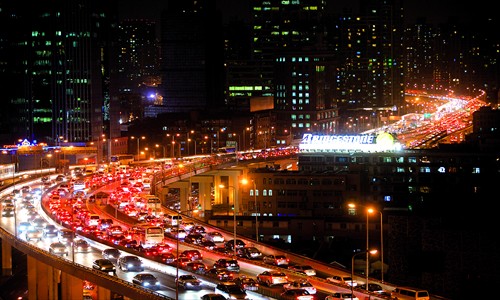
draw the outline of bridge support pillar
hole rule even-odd
[[[111,298],[111,291],[108,289],[98,286],[97,289],[97,299],[100,300],[110,300]]]
[[[60,271],[52,267],[37,260],[30,256],[27,256],[28,289],[29,300],[58,299],[58,291],[59,275]]]
[[[61,275],[61,300],[83,299],[83,283],[82,279],[80,279],[69,274],[63,272]]]
[[[2,242],[2,275],[5,276],[11,276],[12,274],[12,248],[10,244],[8,244],[4,239]]]

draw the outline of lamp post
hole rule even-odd
[[[165,158],[165,146],[162,145],[162,158]],[[158,144],[156,144],[155,147],[158,148],[161,146]]]
[[[364,251],[356,253],[352,256],[351,273],[351,298],[353,298],[353,285],[354,267],[355,257],[361,255],[366,254],[367,260],[368,263],[368,258],[370,254],[374,255],[375,254],[378,252],[375,248],[374,250],[366,251]],[[368,280],[366,283],[366,290],[368,290]]]
[[[140,139],[146,139],[146,137],[144,136],[139,137],[131,136],[131,139],[136,139],[137,143],[137,151],[136,149],[137,156],[137,160],[141,159],[140,158]]]
[[[256,231],[256,240],[258,243],[259,239],[259,233],[258,228],[259,230],[258,216],[257,201],[257,197],[256,184],[254,179],[251,179],[253,185],[254,201],[255,213]],[[248,179],[245,178],[241,180],[241,182],[243,185],[247,185],[248,183]]]
[[[233,207],[234,205],[233,214],[233,259],[236,259],[237,255],[236,256],[237,250],[236,252],[237,241],[236,243],[237,235],[236,231],[237,229],[236,219],[237,207],[236,195],[235,191],[236,191],[234,186],[228,186],[228,188],[227,186],[228,192],[231,187],[233,190]],[[221,188],[225,188],[226,187],[222,184],[218,186]]]
[[[369,215],[367,211],[366,216],[366,275],[366,290],[368,290],[369,271],[369,250],[368,252],[369,246]]]
[[[383,281],[383,274],[384,268],[383,263],[384,265],[383,256],[383,223],[382,212],[373,208],[358,204],[358,205],[366,208],[366,288],[368,291],[369,269],[369,250],[368,252],[369,246],[369,214],[373,213],[376,211],[378,211],[380,215],[380,223],[381,239],[380,244],[381,242],[381,266],[382,264],[381,271],[382,271],[381,278],[382,283]],[[356,204],[350,203],[347,205],[352,208],[356,208]]]

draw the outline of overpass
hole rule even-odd
[[[2,271],[7,276],[12,269],[10,251],[12,246],[20,250],[28,255],[28,278],[30,299],[58,299],[56,292],[60,289],[61,299],[81,299],[82,293],[81,285],[84,279],[91,281],[98,285],[98,299],[111,299],[113,291],[118,291],[128,299],[171,299],[146,289],[139,288],[131,283],[112,276],[104,275],[89,268],[51,255],[46,251],[37,248],[15,238],[3,228],[0,232],[1,239],[8,242],[2,244]],[[220,183],[222,176],[228,177],[229,185],[235,189],[234,193],[227,196],[227,204],[233,204],[238,202],[237,182],[246,170],[242,166],[231,168],[218,169],[214,167],[207,166],[203,168],[192,168],[174,175],[156,178],[153,181],[154,191],[164,199],[169,188],[178,188],[180,192],[181,211],[188,210],[189,198],[187,191],[190,183],[195,182],[200,183],[200,194],[210,195],[212,188]],[[244,237],[237,236],[248,244],[254,246],[266,254],[285,254],[295,263],[312,265],[322,277],[307,278],[320,290],[329,291],[346,289],[346,286],[332,284],[324,279],[328,274],[339,273],[350,275],[350,271],[313,260],[309,258],[266,245]],[[213,205],[211,196],[200,197],[203,211],[210,211]],[[371,293],[355,290],[358,297],[362,294],[371,299],[387,299],[386,297]],[[304,275],[288,270],[282,270],[295,278],[306,278]],[[369,281],[378,283],[390,291],[394,286],[371,279]],[[260,262],[248,261],[248,263],[266,268],[271,267]],[[218,193],[223,193],[216,187],[216,199],[224,199]],[[224,230],[207,224],[203,225],[209,228],[220,231]],[[107,207],[103,210],[117,211],[112,207]],[[225,235],[232,236],[232,231],[225,231]],[[354,278],[363,281],[363,277]],[[268,295],[271,299],[277,295]],[[195,220],[200,223],[200,218]],[[224,167],[228,167],[227,163]]]

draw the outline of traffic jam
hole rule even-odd
[[[50,253],[69,258],[77,253],[100,252],[100,256],[92,262],[92,268],[107,273],[116,275],[117,270],[121,272],[135,272],[131,282],[159,292],[170,284],[162,281],[145,267],[144,260],[151,260],[189,272],[196,280],[182,282],[183,291],[192,289],[208,293],[225,294],[213,286],[222,281],[234,284],[243,294],[252,293],[244,299],[270,299],[257,293],[264,287],[273,291],[273,295],[288,297],[289,291],[298,289],[295,294],[302,299],[318,299],[318,295],[306,278],[290,278],[279,270],[295,266],[284,255],[266,254],[238,239],[236,244],[231,236],[190,220],[183,220],[182,215],[162,207],[159,199],[150,193],[154,174],[170,172],[173,176],[177,176],[180,168],[170,165],[159,164],[152,166],[130,166],[99,169],[92,173],[76,167],[69,175],[42,176],[39,185],[25,186],[2,198],[2,208],[12,202],[19,210],[18,237],[33,242],[46,242]],[[259,261],[270,268],[256,268],[251,274],[240,269],[238,258]],[[84,285],[84,298],[95,299],[95,285],[85,280]],[[44,212],[61,227],[56,227],[41,216],[35,206],[39,202]],[[102,207],[108,205],[115,208],[115,216],[105,213]],[[102,249],[95,249],[91,240],[97,241],[107,246]],[[215,254],[219,259],[205,260],[205,253]],[[133,221],[126,223],[116,217],[118,213]],[[180,284],[176,275],[175,285]],[[193,195],[192,203],[198,203]],[[237,254],[237,258],[233,259],[233,253]],[[197,245],[191,249],[188,245]]]

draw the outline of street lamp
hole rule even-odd
[[[140,160],[140,139],[146,139],[146,137],[144,136],[139,137],[131,136],[131,139],[136,139],[137,143],[137,152],[136,150],[137,156],[137,160]]]
[[[380,217],[380,248],[381,268],[381,282],[384,282],[384,250],[383,245],[384,247],[383,232],[383,216],[382,211],[371,208],[369,208],[368,211],[370,213],[377,211],[379,213]]]
[[[253,185],[254,201],[255,213],[256,231],[256,240],[258,243],[259,239],[259,233],[258,228],[259,230],[258,215],[259,215],[257,207],[257,195],[256,184],[254,179],[251,179]],[[243,179],[242,179],[241,183],[245,185],[248,184],[248,180],[245,178]]]
[[[165,146],[162,145],[162,158],[165,158]],[[155,147],[158,148],[161,146],[158,144],[156,144]]]
[[[355,256],[366,254],[367,260],[368,263],[368,258],[370,254],[375,255],[378,251],[375,249],[368,251],[364,251],[356,253],[352,256],[351,273],[351,298],[353,298],[353,285],[354,267]],[[368,280],[366,283],[366,290],[368,290]]]
[[[236,259],[237,255],[236,256],[237,250],[236,252],[237,241],[236,243],[237,236],[236,231],[237,227],[236,220],[237,206],[236,190],[234,186],[228,186],[228,188],[227,186],[228,192],[231,187],[233,190],[233,207],[234,205],[233,214],[233,235],[234,233],[233,242],[233,259]],[[221,183],[218,187],[222,189],[226,187],[222,184]]]
[[[369,245],[369,214],[373,213],[376,211],[378,211],[380,215],[380,220],[381,242],[381,266],[382,264],[381,270],[382,274],[381,275],[381,281],[383,282],[384,263],[383,258],[383,223],[382,212],[378,210],[373,209],[373,208],[358,204],[358,205],[366,208],[366,250],[366,284],[367,284],[366,288],[368,291],[368,283],[369,275],[368,277],[369,269],[369,261],[368,263],[369,255],[369,251],[368,253]],[[356,204],[350,203],[347,205],[352,208],[356,208]]]

